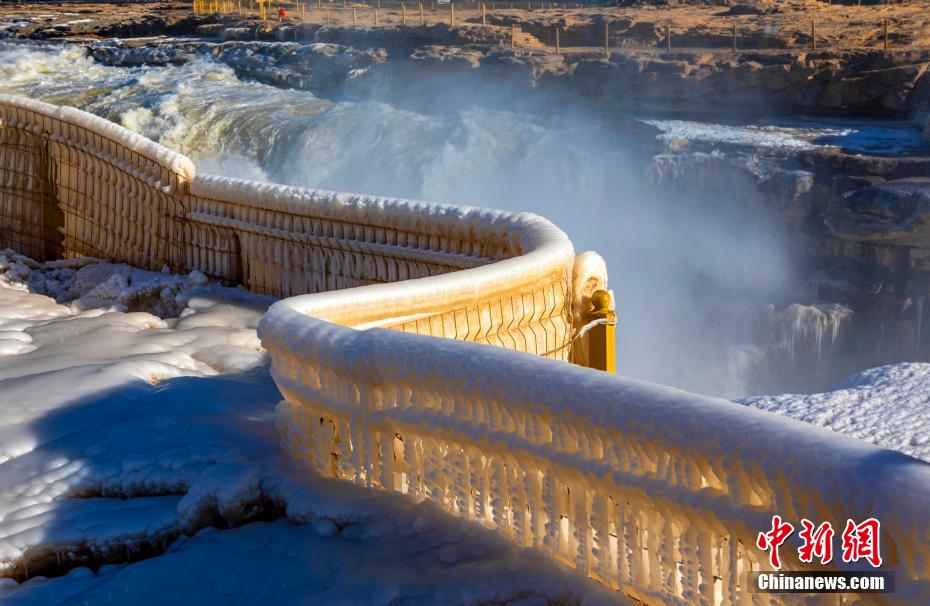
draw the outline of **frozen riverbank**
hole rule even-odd
[[[460,82],[478,84],[478,72],[495,80],[495,86],[525,91],[539,89],[575,101],[586,98],[604,101],[616,109],[720,116],[812,113],[824,116],[892,116],[925,121],[928,108],[926,15],[919,5],[885,5],[880,10],[892,30],[889,47],[883,49],[881,21],[868,7],[829,7],[807,0],[757,2],[750,6],[734,1],[659,6],[637,3],[620,6],[577,7],[572,3],[557,3],[553,6],[490,6],[484,16],[475,4],[457,7],[457,20],[442,7],[408,18],[398,3],[384,3],[379,19],[366,3],[293,11],[279,22],[259,20],[258,11],[249,6],[222,14],[194,15],[189,5],[168,3],[110,11],[104,5],[48,6],[27,12],[15,6],[0,10],[0,36],[49,40],[55,39],[170,36],[192,36],[204,40],[274,41],[307,44],[318,42],[344,46],[363,56],[362,65],[331,71],[342,78],[320,78],[307,72],[303,53],[279,52],[270,57],[240,61],[236,69],[273,84],[330,93],[343,87],[347,75],[361,67],[360,80],[379,87],[394,85],[399,92],[422,75],[443,73]],[[121,52],[100,55],[118,65],[184,61],[183,53],[156,49],[129,56]],[[810,19],[817,19],[818,49],[811,49]],[[561,52],[556,53],[553,42],[555,28],[561,30]],[[667,52],[669,31],[674,48]]]

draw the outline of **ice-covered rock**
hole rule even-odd
[[[894,179],[878,185],[859,188],[833,199],[826,215],[826,224],[834,235],[843,240],[861,242],[890,244],[930,249],[930,178]]]

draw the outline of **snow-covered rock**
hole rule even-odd
[[[777,413],[871,442],[882,447],[899,451],[930,462],[930,363],[902,363],[875,368],[853,375],[828,392],[810,395],[790,394],[758,397],[742,400],[742,404]]]

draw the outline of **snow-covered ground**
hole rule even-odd
[[[868,441],[885,448],[896,450],[930,462],[930,363],[902,363],[867,370],[850,377],[829,392],[810,395],[789,394],[745,399],[741,403],[791,417],[795,419]]]
[[[97,603],[320,603],[333,604],[502,603],[525,604],[606,600],[604,591],[540,554],[517,549],[493,533],[449,517],[428,504],[412,505],[404,498],[310,476],[280,452],[273,411],[280,398],[254,330],[270,299],[208,283],[204,276],[150,272],[85,259],[40,265],[21,257],[0,253],[0,604]]]

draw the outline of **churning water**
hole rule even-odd
[[[313,187],[538,212],[567,231],[578,250],[594,249],[606,257],[620,317],[619,364],[622,374],[719,395],[743,397],[756,389],[754,379],[770,354],[759,343],[759,326],[778,315],[771,303],[786,309],[796,284],[778,223],[758,200],[755,183],[718,167],[706,153],[684,160],[673,177],[656,160],[655,136],[633,139],[575,108],[545,113],[443,104],[455,92],[428,81],[415,82],[422,109],[414,110],[376,100],[350,101],[323,99],[303,91],[281,89],[238,79],[231,69],[204,56],[179,66],[106,67],[93,61],[80,46],[0,42],[0,90],[89,110],[193,157],[200,171]],[[818,314],[794,314],[787,326],[822,335],[824,328],[806,326],[798,317],[817,322]],[[656,125],[664,129],[707,133],[706,128],[678,122]],[[795,348],[803,333],[783,339]],[[768,138],[778,137],[778,127],[766,130]],[[797,126],[791,126],[791,137],[798,138]],[[515,98],[513,108],[527,107]]]

